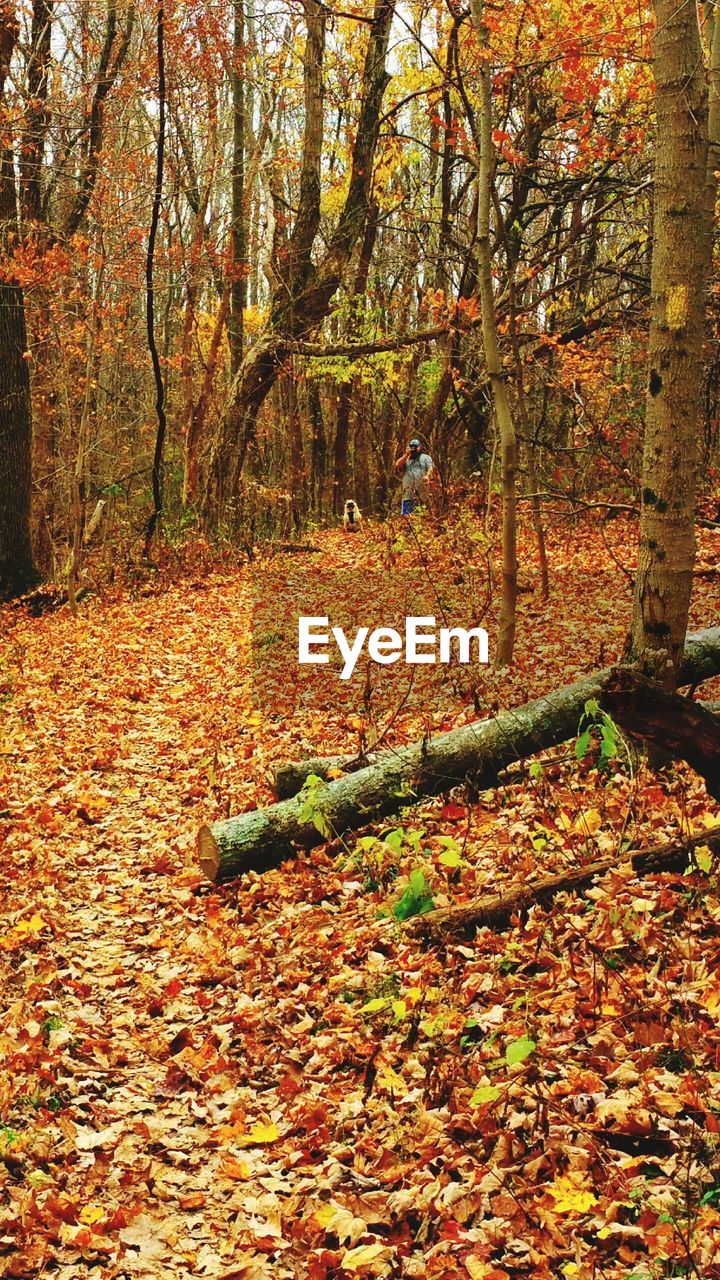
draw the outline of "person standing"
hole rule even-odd
[[[412,438],[407,449],[396,461],[396,469],[402,476],[402,496],[401,515],[408,516],[415,510],[421,500],[424,485],[433,467],[433,463],[429,454],[423,451],[420,441]]]

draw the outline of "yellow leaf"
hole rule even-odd
[[[403,998],[392,1002],[392,1009],[396,1020],[401,1021],[407,1016],[408,1010],[406,1002]]]
[[[494,1269],[491,1265],[483,1261],[479,1258],[473,1255],[469,1255],[463,1259],[463,1264],[472,1280],[484,1280],[488,1273]]]
[[[603,1240],[608,1238],[612,1233],[608,1226],[604,1226],[596,1232],[597,1239]]]
[[[105,1217],[105,1212],[100,1206],[94,1205],[86,1205],[80,1212],[79,1217],[79,1221],[87,1225],[98,1222]]]
[[[389,1251],[386,1245],[378,1243],[364,1245],[345,1251],[340,1264],[343,1270],[350,1271],[358,1271],[364,1269],[374,1270],[374,1264],[379,1262],[386,1257]]]
[[[387,1008],[390,1002],[385,998],[373,998],[358,1010],[361,1013],[374,1013],[386,1008]]]
[[[275,1122],[268,1124],[259,1123],[253,1126],[246,1141],[253,1144],[261,1145],[273,1143],[280,1138],[280,1132]]]
[[[220,1171],[223,1176],[236,1180],[248,1180],[252,1174],[251,1166],[246,1161],[239,1161],[231,1157],[227,1157],[221,1162]]]
[[[574,1261],[570,1261],[562,1266],[561,1270],[566,1277],[576,1276],[579,1272],[579,1267]]]
[[[16,927],[16,931],[21,934],[36,934],[42,931],[46,926],[46,922],[39,913],[34,913],[30,919],[20,921]]]
[[[312,1220],[324,1230],[337,1236],[341,1243],[348,1242],[352,1244],[366,1232],[367,1225],[363,1218],[357,1217],[350,1211],[334,1202],[322,1206],[312,1214]]]
[[[600,812],[596,809],[590,808],[579,815],[574,824],[574,830],[584,834],[594,835],[599,829],[602,823],[602,818]]]
[[[403,1078],[391,1066],[385,1066],[379,1072],[377,1078],[377,1085],[387,1091],[399,1096],[405,1096],[408,1091],[407,1086]]]
[[[422,997],[422,990],[418,987],[411,987],[405,994],[405,1000],[410,1002],[412,1005],[418,1003]]]
[[[547,1187],[547,1192],[554,1198],[556,1212],[580,1215],[588,1212],[598,1201],[594,1194],[577,1186],[570,1177],[565,1176],[555,1179],[554,1183]]]

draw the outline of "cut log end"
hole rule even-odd
[[[213,883],[217,878],[221,860],[219,846],[208,824],[200,828],[197,839],[198,860],[201,871]]]

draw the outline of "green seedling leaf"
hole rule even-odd
[[[474,1092],[470,1100],[470,1106],[478,1106],[487,1104],[496,1101],[501,1095],[501,1089],[497,1086],[480,1086]]]
[[[508,1065],[513,1065],[524,1060],[533,1053],[536,1048],[536,1042],[528,1038],[521,1038],[512,1042],[507,1046],[505,1054],[505,1059]]]

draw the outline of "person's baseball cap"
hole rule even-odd
[[[409,443],[409,447],[417,447],[417,448],[421,447],[421,442],[417,439],[412,439]]]

